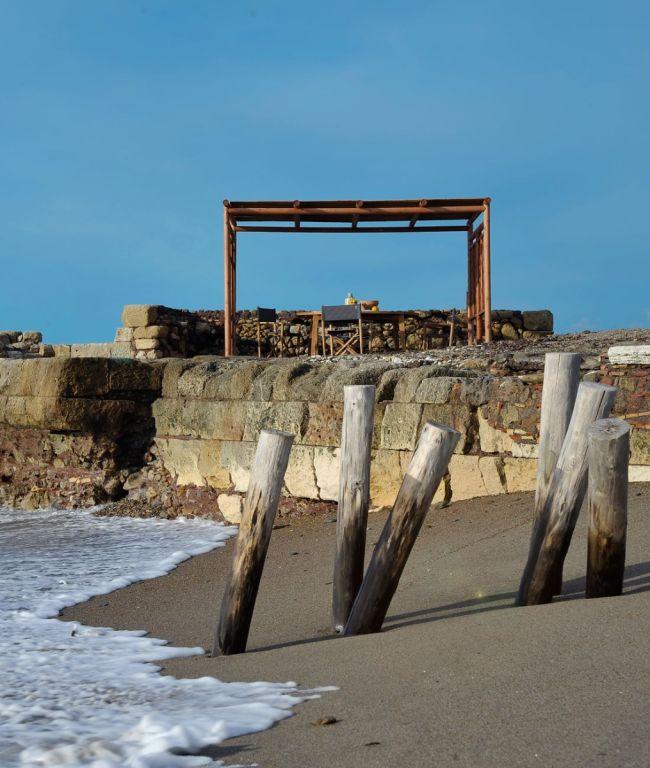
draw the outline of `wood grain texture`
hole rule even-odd
[[[426,422],[395,502],[373,554],[362,584],[345,627],[344,634],[349,635],[372,633],[380,630],[410,553],[437,488],[446,471],[450,458],[461,434],[447,426]]]
[[[586,597],[591,598],[618,595],[622,593],[626,546],[628,490],[628,472],[630,441],[630,427],[625,421],[612,418],[595,422],[588,430],[588,510],[589,516]]]
[[[375,385],[353,385],[344,387],[344,410],[340,456],[339,497],[337,516],[336,552],[333,579],[332,622],[335,631],[342,632],[363,579],[364,558],[367,520],[370,494],[370,468],[375,399]]]
[[[571,418],[580,381],[580,373],[581,355],[572,353],[547,353],[545,357],[544,375],[541,404],[539,451],[535,500],[535,519],[539,516],[545,502],[553,471],[556,465]]]
[[[251,471],[249,483],[233,557],[232,569],[224,592],[213,652],[228,655],[245,651],[255,603],[293,440],[293,435],[275,430],[261,430]]]
[[[584,381],[579,386],[573,413],[551,481],[545,504],[536,522],[530,546],[528,558],[520,584],[516,605],[532,605],[551,602],[554,593],[558,571],[561,572],[580,508],[586,492],[587,480],[587,430],[595,421],[608,416],[614,403],[616,388]]]

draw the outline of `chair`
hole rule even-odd
[[[285,350],[284,327],[284,322],[278,319],[276,309],[257,307],[257,343],[258,357],[262,357],[262,349],[261,328],[262,324],[273,326],[268,334],[269,348],[269,352],[268,357],[275,356],[282,357]]]
[[[349,305],[322,306],[321,338],[323,355],[327,355],[326,339],[329,340],[330,356],[336,356],[347,354],[363,354],[363,334],[361,310],[361,304],[353,304]]]

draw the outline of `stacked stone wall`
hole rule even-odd
[[[58,504],[65,506],[87,505],[106,501],[123,496],[123,483],[130,474],[140,469],[153,439],[155,426],[151,410],[152,400],[160,393],[162,368],[134,362],[103,359],[52,359],[0,360],[0,503],[30,508]]]
[[[187,357],[223,353],[223,311],[189,311],[151,305],[127,305],[122,313],[123,327],[117,329],[112,354],[140,359],[158,359],[164,357]],[[410,310],[411,314],[405,321],[406,351],[418,351],[440,349],[448,346],[452,315],[452,310]],[[492,322],[493,339],[498,340],[512,340],[519,339],[534,341],[553,332],[553,316],[549,310],[530,311],[494,310]],[[283,325],[284,345],[284,356],[291,357],[309,354],[311,324],[309,319],[298,315],[296,310],[280,310],[277,319]],[[257,311],[243,310],[237,313],[236,333],[239,355],[257,356]],[[367,340],[369,351],[375,353],[395,351],[394,329],[392,323],[378,324],[367,324]],[[260,335],[262,356],[267,357],[274,349],[272,334],[278,330],[265,323],[260,326]],[[466,312],[457,312],[454,336],[456,344],[466,344]]]
[[[346,384],[375,384],[377,391],[370,498],[374,507],[392,504],[423,424],[429,419],[456,427],[462,435],[435,503],[534,488],[544,354],[494,352],[467,358],[460,354],[456,365],[423,359],[371,358],[340,360],[292,360],[182,359],[147,362],[95,358],[0,360],[0,503],[30,508],[50,504],[77,506],[123,498],[157,514],[208,512],[237,520],[259,431],[268,426],[290,431],[296,437],[284,486],[285,500],[303,500],[311,508],[336,500],[343,391]],[[605,355],[583,357],[583,378],[614,384],[618,389],[614,413],[632,423],[630,480],[650,480],[650,367],[646,365],[612,365]]]

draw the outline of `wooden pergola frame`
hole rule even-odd
[[[490,198],[458,198],[452,199],[392,200],[388,201],[270,201],[236,202],[224,201],[224,355],[231,356],[237,353],[235,345],[237,234],[242,232],[285,233],[349,233],[353,234],[384,233],[467,232],[468,282],[467,295],[468,341],[470,345],[491,341],[490,216]],[[449,222],[445,224],[431,224],[422,222]],[[482,221],[476,225],[476,220],[482,216]]]

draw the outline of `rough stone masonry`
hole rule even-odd
[[[498,343],[482,349],[462,347],[436,352],[329,360],[320,358],[271,360],[229,359],[214,356],[144,362],[111,358],[0,359],[0,503],[29,508],[53,504],[76,506],[113,501],[163,515],[205,513],[237,521],[257,436],[263,427],[277,427],[293,432],[295,441],[284,489],[286,502],[303,500],[307,508],[335,500],[337,492],[343,385],[358,383],[375,384],[377,392],[370,499],[374,506],[391,505],[423,423],[430,418],[456,427],[463,435],[435,503],[533,488],[544,351],[583,352],[583,377],[618,386],[615,414],[626,418],[633,426],[630,478],[650,481],[650,400],[647,363],[613,363],[606,354],[609,345],[650,341],[650,331],[548,337],[534,346],[522,340]]]

